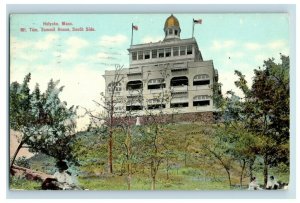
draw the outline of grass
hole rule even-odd
[[[217,160],[209,156],[199,147],[202,143],[210,140],[210,131],[213,126],[209,127],[201,125],[191,124],[175,124],[166,127],[165,136],[166,141],[177,156],[174,158],[170,158],[168,168],[165,159],[161,164],[158,171],[156,182],[156,190],[239,190],[240,167],[238,162],[234,162],[230,171],[233,188],[229,188],[228,178],[226,172]],[[79,135],[81,139],[78,146],[79,159],[81,166],[74,169],[73,174],[78,174],[78,185],[83,189],[108,191],[113,190],[127,190],[127,177],[124,173],[125,169],[120,154],[124,153],[124,136],[117,133],[115,135],[113,155],[114,159],[114,175],[109,175],[106,173],[107,169],[106,141],[100,140],[98,134],[90,132],[83,132]],[[149,164],[142,163],[132,165],[134,173],[131,180],[131,190],[151,190],[151,182]],[[54,159],[43,155],[33,157],[29,160],[31,169],[41,171],[52,175],[56,171]],[[41,183],[13,177],[9,186],[13,189],[35,190],[40,188]],[[277,181],[289,183],[289,174],[287,166],[283,166],[271,168],[268,175],[274,175]],[[254,174],[257,177],[259,184],[263,184],[263,169],[261,164],[261,160],[257,159]],[[249,177],[243,178],[243,189],[247,188],[249,181]],[[132,148],[136,156],[140,152],[138,148]],[[167,178],[167,168],[169,169],[169,178]],[[188,151],[187,157],[182,156]]]
[[[182,171],[186,171],[190,169],[182,169],[184,170],[177,172],[173,172],[169,175],[169,179],[166,178],[166,174],[162,172],[158,174],[156,182],[156,190],[226,190],[230,189],[228,183],[226,180],[222,181],[208,181],[204,179],[199,178],[195,178],[195,176],[189,175],[184,175]],[[80,186],[83,188],[91,190],[127,190],[127,175],[120,176],[116,175],[114,176],[99,176],[83,177],[79,177],[78,181]],[[131,181],[131,190],[151,190],[151,180],[147,174],[133,174]]]
[[[42,182],[38,181],[34,181],[28,180],[22,177],[12,176],[10,178],[10,190],[40,190]]]

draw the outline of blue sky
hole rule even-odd
[[[36,14],[32,15],[15,15],[11,16],[10,33],[10,63],[11,81],[22,81],[26,73],[32,72],[31,88],[38,82],[43,90],[47,83],[50,79],[61,80],[60,84],[66,86],[62,95],[62,99],[66,100],[69,105],[79,105],[91,109],[96,108],[91,100],[99,98],[99,93],[104,90],[104,80],[102,76],[105,69],[114,69],[114,64],[120,64],[127,68],[129,62],[127,49],[130,45],[131,33],[131,24],[137,25],[140,29],[134,32],[134,44],[163,40],[164,35],[163,28],[166,18],[171,14],[89,14],[41,15]],[[174,14],[179,20],[181,31],[181,38],[190,38],[192,34],[192,19],[202,19],[202,25],[195,25],[195,35],[204,60],[213,60],[215,68],[219,70],[220,80],[223,85],[223,93],[230,89],[240,93],[234,86],[234,70],[237,69],[243,72],[250,83],[253,75],[253,69],[257,68],[263,64],[263,60],[273,56],[278,61],[280,53],[289,55],[290,44],[289,39],[289,20],[287,14],[189,14]],[[41,29],[43,22],[56,22],[60,23],[63,21],[70,22],[74,25],[67,27],[94,27],[95,32],[29,32],[29,27]],[[19,32],[22,27],[26,28],[28,32]],[[82,127],[86,122],[82,121]]]

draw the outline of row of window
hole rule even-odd
[[[191,45],[187,45],[189,46],[181,46],[169,48],[165,48],[149,50],[142,51],[132,52],[132,60],[142,60],[158,58],[162,58],[174,56],[174,57],[177,56],[192,55],[193,53],[193,46]]]
[[[198,107],[209,106],[210,104],[210,99],[206,100],[193,101],[193,107]],[[176,103],[172,103],[170,104],[170,108],[178,108],[189,107],[189,103],[187,102],[180,102]],[[147,109],[164,109],[166,108],[166,104],[162,103],[160,104],[149,104],[147,105]],[[126,111],[130,111],[143,110],[143,106],[141,105],[135,104],[137,105],[127,105],[126,107]],[[125,109],[122,107],[118,107],[114,109],[116,110],[114,111],[122,111]]]
[[[186,93],[178,93],[180,94],[175,93],[177,94],[172,94],[172,97],[171,104],[182,103],[188,103],[188,94]],[[128,96],[127,99],[128,100],[127,103],[128,106],[135,105],[139,105],[142,101],[142,97],[140,96]],[[196,103],[203,103],[203,101],[209,101],[210,99],[211,98],[207,95],[198,95],[193,97],[193,102]],[[167,102],[159,98],[153,98],[155,99],[151,99],[147,100],[147,104],[150,105],[160,105],[164,103],[166,103]]]
[[[166,87],[165,80],[162,78],[158,78],[156,79],[152,79],[148,81],[148,88],[149,90],[154,89],[159,89],[164,88]],[[206,74],[202,74],[200,75],[196,75],[194,78],[193,82],[193,86],[209,85],[210,83],[209,76]],[[170,82],[170,86],[172,87],[181,86],[188,86],[189,82],[187,77],[185,76],[181,76],[177,77],[173,77]],[[126,86],[126,90],[139,90],[143,89],[143,82],[140,80],[136,80],[132,81],[129,81]],[[118,92],[122,91],[121,83],[117,83],[115,87],[115,92]],[[110,83],[108,86],[108,91],[112,93],[112,88],[114,87],[114,83]]]

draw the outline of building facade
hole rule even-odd
[[[104,75],[106,87],[105,93],[107,101],[114,98],[114,111],[122,115],[128,112],[133,112],[137,115],[145,115],[150,112],[162,112],[166,114],[179,113],[214,112],[215,110],[212,98],[213,92],[212,88],[214,83],[218,81],[218,73],[213,64],[212,60],[204,61],[195,38],[183,39],[180,38],[181,31],[179,22],[175,16],[171,15],[165,20],[164,31],[165,36],[162,41],[150,43],[131,45],[129,49],[129,67],[118,71],[114,70],[107,70]]]

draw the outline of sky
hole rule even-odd
[[[131,24],[137,25],[139,29],[133,33],[133,44],[156,42],[164,38],[163,26],[170,13],[163,14],[47,14],[12,15],[10,20],[10,82],[16,81],[22,82],[25,75],[30,72],[32,76],[30,86],[32,90],[37,82],[43,92],[45,90],[50,79],[60,80],[60,85],[65,86],[61,96],[62,100],[67,101],[68,105],[76,105],[93,110],[97,109],[93,101],[100,99],[100,92],[104,92],[105,86],[103,75],[105,70],[113,70],[116,64],[124,65],[126,69],[129,65],[129,57],[127,49],[129,48],[131,39]],[[181,29],[181,39],[192,38],[192,19],[202,19],[202,24],[195,24],[194,34],[204,60],[213,60],[214,66],[219,71],[219,80],[222,84],[222,93],[232,90],[241,96],[241,91],[236,89],[234,82],[237,78],[234,74],[234,70],[239,70],[245,74],[250,86],[253,75],[253,70],[263,65],[263,61],[272,57],[279,63],[280,53],[288,55],[290,51],[289,30],[289,16],[283,13],[265,14],[203,14],[199,13],[189,14],[173,14],[179,21]],[[88,124],[88,117],[78,119],[78,130],[83,130]],[[81,28],[85,31],[59,31],[58,28]],[[41,31],[47,29],[55,27],[56,31]],[[47,23],[58,23],[58,26],[48,26]],[[86,31],[86,27],[95,31]],[[63,26],[62,22],[70,23]],[[79,111],[81,115],[83,110]]]

